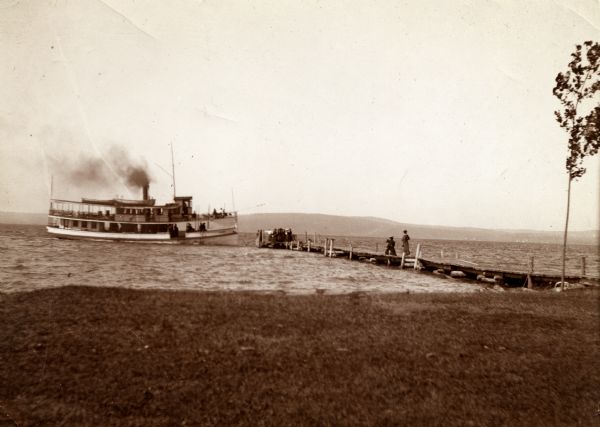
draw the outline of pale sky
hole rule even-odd
[[[552,93],[557,73],[565,70],[576,45],[586,40],[600,41],[600,1],[314,1],[84,0],[22,1],[0,0],[0,211],[46,212],[52,175],[54,196],[77,200],[83,197],[141,197],[141,191],[130,192],[121,178],[101,189],[70,179],[67,172],[93,157],[107,161],[113,146],[122,149],[138,163],[145,163],[153,179],[149,193],[163,203],[172,197],[170,142],[174,145],[177,195],[191,195],[198,210],[234,206],[240,213],[297,212],[380,217],[407,223],[494,228],[562,230],[565,220],[567,135],[553,117],[559,103]],[[600,160],[598,156],[587,161],[588,173],[572,186],[571,230],[599,229]]]

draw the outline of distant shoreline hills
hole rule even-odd
[[[244,232],[254,232],[259,229],[268,229],[276,227],[291,228],[295,234],[302,236],[305,232],[309,233],[309,238],[313,233],[335,236],[379,237],[384,239],[390,236],[400,237],[406,228],[412,239],[453,240],[467,240],[509,242],[562,243],[563,231],[511,230],[503,230],[476,228],[408,224],[375,217],[355,217],[320,214],[290,213],[264,213],[239,215],[239,231]],[[568,243],[575,244],[597,245],[600,241],[600,230],[590,230],[588,231],[570,231]]]
[[[304,233],[337,236],[376,237],[386,238],[390,236],[401,236],[404,229],[408,230],[410,236],[415,239],[465,240],[511,242],[554,243],[562,243],[563,231],[511,230],[503,230],[463,227],[438,226],[411,224],[407,224],[385,219],[372,217],[358,217],[318,214],[296,213],[263,213],[239,215],[239,231],[252,233],[259,229],[284,228],[290,228],[301,237]],[[0,212],[0,224],[43,225],[47,223],[47,214],[29,213]],[[569,243],[574,244],[599,245],[600,241],[600,230],[590,230],[588,231],[569,231]]]

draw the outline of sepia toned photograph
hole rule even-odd
[[[0,426],[600,426],[600,2],[596,0],[233,0],[0,0]]]

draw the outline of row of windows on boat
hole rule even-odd
[[[51,222],[49,226],[59,226],[83,230],[104,232],[143,233],[143,234],[164,233],[168,232],[171,234],[178,232],[178,228],[177,224],[141,224],[119,223],[112,222],[108,223],[103,222],[83,221],[61,219],[59,223]],[[186,232],[203,232],[207,230],[206,223],[202,222],[195,226],[187,222],[185,229]]]
[[[214,219],[224,218],[229,216],[233,216],[233,213],[221,212],[214,211],[212,214],[180,214],[175,212],[167,211],[163,213],[153,213],[159,211],[153,211],[141,209],[129,209],[117,210],[117,213],[113,213],[109,210],[93,212],[65,210],[51,209],[49,215],[67,216],[76,218],[99,219],[104,219],[114,221],[150,221],[165,222],[179,220]]]

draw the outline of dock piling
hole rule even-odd
[[[584,277],[585,277],[586,273],[586,257],[584,256],[582,256],[581,261],[581,276]]]
[[[534,257],[532,256],[530,256],[530,260],[529,273],[527,276],[527,288],[529,289],[533,289],[533,282],[532,277],[534,270]]]
[[[418,268],[418,260],[420,253],[420,244],[417,244],[417,246],[414,261],[413,269],[417,270]]]
[[[353,252],[353,247],[351,241],[350,243],[349,256],[349,260],[352,260]]]

